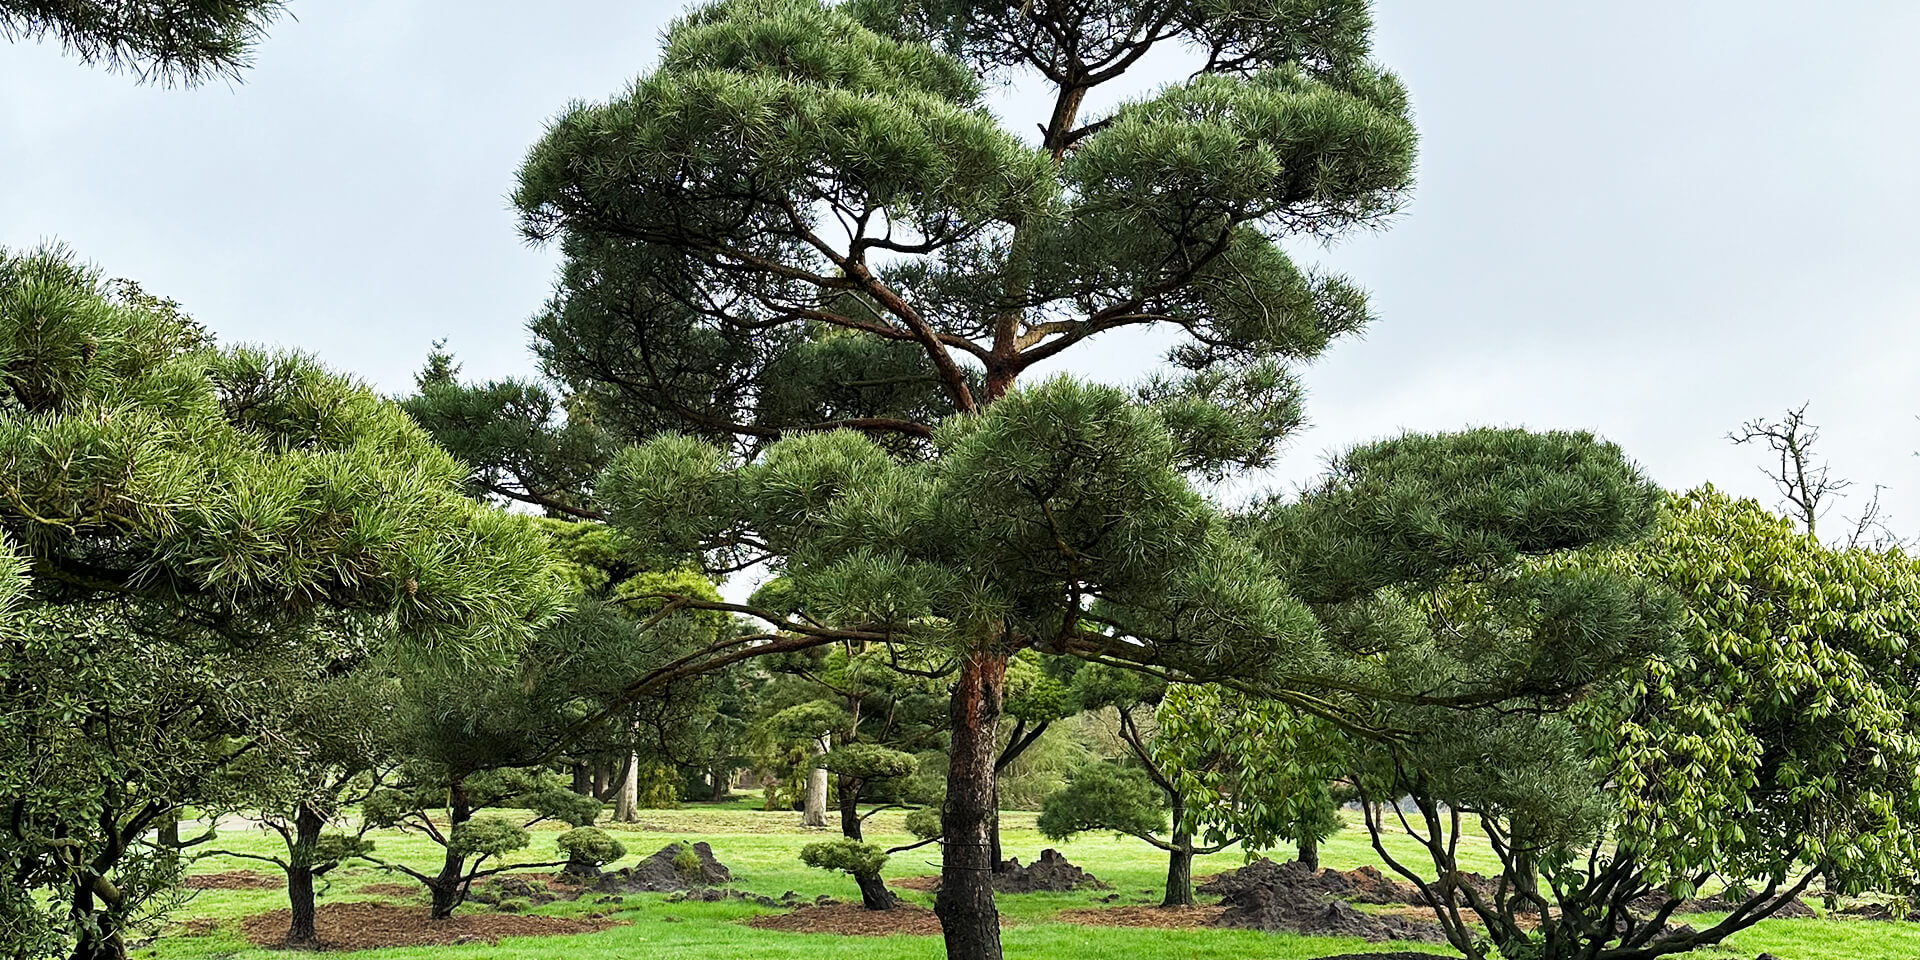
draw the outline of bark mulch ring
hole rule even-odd
[[[858,904],[847,903],[824,906],[807,906],[785,913],[754,916],[743,922],[754,928],[787,932],[861,936],[916,935],[938,935],[942,932],[938,918],[931,910],[911,904],[901,904],[884,911],[869,910]]]
[[[229,871],[188,876],[182,879],[181,886],[191,889],[210,890],[265,890],[280,889],[285,886],[285,877],[246,870]]]
[[[1317,960],[1434,960],[1438,957],[1452,956],[1408,951],[1398,951],[1394,952],[1355,954],[1344,954],[1319,958]]]
[[[456,914],[447,920],[432,921],[428,907],[396,905],[374,902],[324,904],[316,912],[316,929],[323,949],[356,950],[392,947],[495,943],[502,937],[574,935],[601,931],[619,923],[594,913],[579,918],[483,913]],[[252,944],[269,947],[284,946],[290,915],[285,908],[245,918],[240,924],[243,933]]]
[[[356,892],[367,895],[387,897],[412,898],[423,895],[425,891],[422,885],[415,883],[377,882],[363,885],[356,888]]]
[[[1078,908],[1061,911],[1051,918],[1060,922],[1089,926],[1110,926],[1144,928],[1195,929],[1216,926],[1225,909],[1217,905],[1189,905],[1173,907],[1151,906],[1128,906],[1108,908]]]

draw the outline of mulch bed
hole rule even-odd
[[[206,874],[190,875],[182,879],[181,886],[191,889],[212,890],[261,890],[280,889],[285,886],[285,877],[247,870],[233,870]]]
[[[941,879],[939,875],[924,875],[892,878],[887,878],[886,882],[890,887],[920,892],[934,892],[938,886]]]
[[[376,896],[410,898],[421,896],[425,893],[424,887],[417,883],[376,882],[363,885],[357,888],[357,893]]]
[[[900,904],[889,910],[881,911],[868,910],[858,904],[835,904],[826,906],[807,906],[785,913],[754,916],[745,921],[746,925],[760,929],[802,933],[817,933],[858,936],[919,935],[938,935],[942,932],[938,918],[931,910],[911,904]]]
[[[1225,909],[1218,905],[1197,904],[1186,906],[1169,907],[1153,906],[1129,906],[1106,908],[1078,908],[1061,911],[1051,919],[1061,922],[1090,926],[1105,926],[1176,929],[1196,929],[1216,926]]]
[[[316,911],[316,929],[323,949],[356,950],[388,947],[496,943],[501,937],[574,935],[602,931],[620,922],[592,914],[578,918],[488,913],[458,913],[446,920],[432,921],[428,907],[397,905],[375,902],[325,904]],[[252,944],[269,947],[283,946],[290,917],[288,909],[281,909],[244,918],[240,930]]]
[[[1437,960],[1443,960],[1447,955],[1406,951],[1379,953],[1347,954],[1318,958],[1318,960]]]

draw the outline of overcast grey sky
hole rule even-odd
[[[1805,3],[1672,0],[1578,4],[1514,0],[1387,0],[1379,5],[1378,55],[1410,84],[1423,140],[1419,190],[1393,228],[1308,254],[1373,289],[1380,322],[1363,340],[1341,345],[1309,372],[1311,429],[1297,439],[1276,481],[1305,480],[1326,451],[1405,428],[1442,429],[1481,423],[1590,428],[1618,442],[1670,488],[1708,481],[1773,502],[1754,451],[1723,440],[1740,421],[1810,400],[1836,473],[1886,486],[1896,527],[1920,533],[1920,382],[1914,377],[1920,308],[1920,57],[1920,5],[1906,0]],[[653,63],[659,31],[679,3],[554,0],[540,4],[438,0],[294,0],[241,86],[164,90],[79,65],[50,46],[0,45],[0,246],[61,239],[107,271],[177,299],[224,339],[298,346],[389,391],[404,390],[433,338],[446,337],[474,377],[530,372],[524,323],[546,294],[554,257],[519,242],[505,198],[522,154],[569,99],[603,99]],[[1095,351],[1079,372],[1130,378],[1141,352],[1122,343]]]

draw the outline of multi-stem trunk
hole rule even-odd
[[[290,918],[287,943],[297,945],[310,945],[318,941],[315,923],[314,856],[325,821],[317,809],[304,803],[297,808],[294,820],[294,841],[290,850],[287,871]]]
[[[125,960],[127,953],[123,936],[113,909],[96,909],[94,891],[82,880],[75,889],[71,913],[78,935],[74,949],[71,955],[72,960]]]
[[[997,652],[969,653],[961,667],[950,700],[951,739],[947,797],[943,811],[943,859],[941,884],[935,900],[935,912],[941,920],[948,960],[1000,960],[1002,955],[992,879],[991,845],[997,729],[1001,713],[1007,656]]]

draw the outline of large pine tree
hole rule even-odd
[[[1362,0],[867,0],[831,7],[815,0],[728,0],[693,11],[670,28],[659,66],[608,102],[570,107],[530,153],[515,196],[529,238],[559,241],[564,266],[552,304],[534,321],[538,351],[605,429],[649,442],[617,457],[594,489],[614,522],[661,551],[703,555],[715,569],[770,561],[795,585],[797,612],[718,604],[768,622],[765,636],[670,664],[629,690],[757,653],[838,641],[929,644],[957,660],[939,911],[951,957],[999,957],[991,874],[995,741],[1009,656],[1028,648],[1188,678],[1217,678],[1335,717],[1347,696],[1394,695],[1396,676],[1330,639],[1320,620],[1402,581],[1637,533],[1651,516],[1652,492],[1612,447],[1583,436],[1486,433],[1380,448],[1348,477],[1373,509],[1351,526],[1306,519],[1281,559],[1193,489],[1192,479],[1265,464],[1301,414],[1290,367],[1367,322],[1365,298],[1350,282],[1296,266],[1282,243],[1375,227],[1403,201],[1411,184],[1415,139],[1404,88],[1369,58],[1369,10]],[[1172,333],[1168,372],[1131,392],[1058,380],[1016,391],[1028,371],[1096,338],[1145,327]],[[1049,104],[1038,138],[1025,137],[987,109],[985,91],[1007,80]],[[1158,87],[1132,73],[1151,52],[1186,57],[1192,76]],[[1442,697],[1457,705],[1495,699],[1523,670]],[[1493,472],[1476,477],[1447,469],[1454,447]],[[1129,98],[1112,110],[1088,111],[1089,94],[1113,89]],[[1297,589],[1288,576],[1337,579]]]

